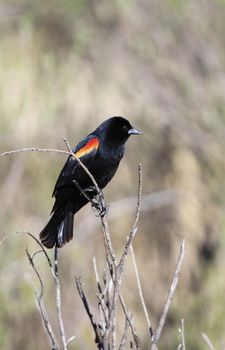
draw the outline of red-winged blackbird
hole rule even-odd
[[[73,235],[73,221],[75,213],[88,203],[87,197],[83,194],[86,190],[90,199],[96,195],[96,191],[89,189],[93,188],[93,183],[88,175],[78,162],[71,155],[68,158],[59,176],[54,189],[53,194],[55,198],[55,202],[51,213],[52,215],[48,223],[40,234],[40,240],[46,248],[51,248],[55,245],[61,247],[72,239]],[[74,153],[88,169],[94,177],[100,189],[103,189],[113,177],[124,154],[124,146],[130,135],[137,134],[141,134],[141,132],[133,128],[127,119],[120,117],[113,117],[103,122],[98,128],[86,137],[72,150]]]

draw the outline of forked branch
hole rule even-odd
[[[32,268],[36,275],[40,284],[40,291],[38,294],[35,290],[35,295],[40,313],[45,329],[51,344],[51,348],[55,350],[60,349],[58,343],[45,307],[43,299],[44,293],[44,283],[42,278],[35,264],[34,259],[37,255],[37,253],[43,253],[46,259],[48,267],[49,266],[54,283],[55,287],[55,293],[56,307],[57,317],[59,325],[60,336],[62,344],[64,350],[68,350],[68,344],[76,337],[72,336],[70,339],[66,340],[65,330],[63,321],[62,317],[61,294],[61,289],[59,279],[58,263],[58,259],[57,248],[55,248],[54,255],[54,262],[52,263],[50,258],[41,242],[33,235],[29,232],[19,231],[26,234],[32,238],[39,246],[40,250],[37,251],[31,256],[27,248],[26,250],[27,256]]]

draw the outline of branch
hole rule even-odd
[[[76,279],[77,288],[82,301],[90,320],[95,333],[96,343],[99,349],[111,349],[112,345],[112,350],[116,349],[116,327],[117,305],[117,299],[119,298],[126,320],[126,325],[123,336],[120,342],[120,346],[122,347],[127,338],[126,333],[127,332],[126,327],[130,327],[136,349],[140,349],[140,341],[136,333],[134,323],[130,314],[120,293],[120,289],[128,253],[131,242],[137,230],[137,225],[140,212],[140,203],[142,187],[142,170],[139,164],[138,172],[139,176],[138,191],[138,196],[135,219],[133,226],[127,238],[122,256],[118,264],[115,253],[113,248],[108,225],[107,220],[100,213],[105,249],[106,259],[112,282],[112,283],[103,277],[103,281],[105,285],[104,292],[101,287],[98,273],[95,258],[93,261],[97,287],[98,291],[97,297],[99,301],[98,305],[100,310],[100,315],[102,323],[102,327],[95,321],[91,312],[88,300],[83,291],[79,279]],[[99,196],[98,201],[101,203],[97,206],[97,210],[105,206],[103,197]],[[112,297],[109,291],[110,286],[113,286],[112,293]]]
[[[146,320],[148,327],[148,331],[149,329],[151,340],[153,336],[153,331],[150,320],[149,316],[144,299],[141,285],[138,271],[136,261],[132,244],[131,243],[130,250],[131,254],[136,278],[137,282],[138,290],[142,306]]]
[[[119,299],[124,313],[129,326],[130,327],[136,349],[139,350],[141,348],[141,344],[140,339],[137,334],[136,331],[136,330],[132,316],[129,312],[124,301],[120,293],[119,295]]]
[[[97,259],[93,258],[93,262],[95,274],[96,282],[99,293],[97,296],[99,303],[100,314],[102,322],[102,327],[103,335],[109,323],[109,312],[111,304],[111,299],[110,295],[111,295],[110,291],[113,284],[112,279],[108,280],[107,277],[103,276],[104,288],[105,289],[102,288],[100,284],[99,275],[97,269],[96,260]],[[125,324],[130,327],[136,349],[140,349],[140,342],[139,338],[136,333],[135,326],[131,315],[126,306],[122,296],[119,293],[119,298],[123,312],[124,312],[126,322]],[[127,336],[126,334],[127,330],[125,326],[123,335],[120,344],[121,350],[123,347],[123,343],[127,340]]]
[[[67,350],[68,348],[65,333],[64,324],[62,319],[61,300],[61,290],[59,281],[58,262],[58,250],[57,246],[55,246],[54,257],[54,274],[53,276],[55,284],[55,294],[56,300],[57,318],[58,316],[60,334],[62,341],[64,350]]]
[[[27,152],[49,152],[63,154],[70,155],[70,152],[62,150],[53,149],[49,149],[43,148],[31,147],[33,148],[26,148],[14,150],[9,151],[1,153],[0,156],[0,157],[4,156],[13,155],[18,153]]]
[[[164,308],[159,321],[158,326],[152,340],[151,350],[156,350],[157,348],[157,344],[159,340],[162,330],[164,326],[167,315],[174,295],[179,278],[181,270],[183,260],[185,251],[185,240],[183,239],[181,243],[179,256],[178,259],[175,272],[169,291],[167,299],[165,303]]]
[[[21,234],[22,233],[29,236],[40,246],[41,250],[43,253],[51,270],[52,274],[54,274],[54,271],[52,263],[48,255],[46,250],[40,241],[31,233],[27,231],[19,230],[15,232]]]
[[[89,318],[95,334],[95,342],[100,350],[105,350],[109,348],[104,346],[106,345],[104,343],[103,345],[103,340],[101,332],[101,329],[94,319],[93,315],[90,310],[90,304],[88,300],[83,291],[81,283],[81,279],[80,277],[76,277],[75,281],[79,295],[82,301],[86,311]]]
[[[97,297],[99,301],[99,310],[102,323],[102,327],[105,332],[105,327],[108,321],[108,311],[106,303],[104,298],[109,287],[107,284],[107,281],[104,277],[103,280],[105,284],[105,289],[103,292],[100,282],[99,275],[97,269],[96,259],[97,258],[93,257],[93,264],[96,281],[98,292]]]
[[[185,343],[184,328],[184,319],[181,319],[181,328],[178,329],[180,338],[181,338],[180,343],[177,349],[178,350],[185,350],[186,346],[185,348]]]
[[[0,245],[6,241],[11,235],[13,233],[10,233],[6,235],[0,240]]]
[[[125,245],[123,253],[117,266],[116,271],[114,285],[114,293],[112,303],[111,311],[111,315],[110,316],[113,322],[112,323],[112,327],[116,327],[116,320],[117,306],[116,306],[118,295],[119,297],[122,280],[123,273],[124,271],[127,258],[129,249],[132,241],[137,231],[137,226],[139,218],[140,212],[140,207],[142,188],[142,169],[141,164],[139,164],[138,169],[139,180],[138,183],[138,194],[135,219],[133,226],[127,239]]]
[[[37,302],[41,316],[45,330],[50,340],[52,350],[57,350],[60,348],[58,344],[54,333],[47,313],[43,302],[44,286],[43,282],[39,273],[34,263],[33,258],[29,253],[28,249],[26,247],[26,253],[29,261],[39,281],[40,285],[40,291],[38,295],[35,290],[35,292],[34,292]]]
[[[40,292],[38,296],[35,291],[35,294],[41,315],[46,331],[50,338],[52,345],[52,349],[56,350],[59,349],[57,342],[50,323],[43,301],[42,302],[44,291],[44,285],[41,277],[34,263],[34,259],[41,251],[44,255],[51,271],[55,286],[55,293],[57,316],[59,324],[60,335],[62,342],[64,350],[68,350],[68,345],[76,336],[72,336],[70,339],[66,340],[65,331],[63,322],[62,318],[61,301],[61,290],[59,281],[58,262],[57,248],[55,248],[54,261],[54,266],[52,263],[43,245],[34,235],[29,232],[23,231],[16,231],[19,233],[23,233],[29,236],[40,246],[41,250],[36,251],[32,257],[26,249],[27,256],[32,267],[36,274],[40,284]]]
[[[132,228],[125,244],[125,247],[121,258],[118,267],[119,272],[120,270],[120,274],[122,274],[124,269],[128,253],[130,246],[135,235],[137,231],[137,227],[140,214],[141,197],[142,191],[142,168],[141,164],[139,164],[138,169],[138,174],[139,178],[138,179],[138,195],[136,207],[136,211],[135,220]]]
[[[211,350],[215,350],[215,349],[211,341],[207,335],[207,334],[203,332],[201,333],[202,337],[208,346],[209,349]]]
[[[37,251],[31,256],[28,250],[28,248],[26,248],[26,254],[29,262],[36,275],[40,285],[40,290],[38,294],[35,290],[34,292],[38,308],[38,309],[40,313],[44,328],[48,336],[51,345],[51,349],[54,350],[59,350],[60,348],[58,344],[57,340],[52,327],[43,301],[44,289],[44,284],[40,274],[34,263],[34,259],[38,253],[42,252],[44,255],[50,268],[53,272],[51,261],[45,249],[39,240],[33,235],[29,232],[23,231],[18,231],[15,233],[21,233],[25,234],[29,236],[39,245],[41,249]],[[0,242],[1,245],[11,234],[6,235],[8,236],[3,237],[3,238]]]
[[[123,350],[125,347],[128,334],[128,328],[129,324],[127,318],[125,318],[125,324],[123,333],[119,347],[119,350]]]

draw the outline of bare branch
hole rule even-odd
[[[14,150],[9,151],[1,153],[0,156],[0,157],[4,156],[13,155],[18,153],[27,152],[49,152],[63,154],[70,155],[70,152],[62,150],[53,149],[41,148],[36,147],[32,147],[30,148],[26,148]]]
[[[108,321],[108,312],[106,304],[104,297],[109,286],[107,284],[103,293],[100,282],[99,275],[97,270],[97,266],[95,257],[93,257],[93,263],[95,275],[97,287],[98,289],[97,297],[99,301],[99,305],[98,303],[100,315],[102,323],[102,327],[104,330],[104,332]]]
[[[109,348],[107,347],[103,347],[105,346],[103,343],[102,337],[101,330],[99,326],[94,319],[92,312],[90,310],[90,304],[88,300],[83,291],[81,283],[81,279],[80,277],[76,277],[75,281],[79,295],[82,301],[88,316],[92,325],[93,329],[95,333],[95,342],[100,350],[105,350]]]
[[[71,336],[67,341],[67,347],[73,340],[77,339],[76,338],[75,334],[74,336]]]
[[[6,235],[0,240],[0,245],[6,241],[11,235],[13,233],[10,233]]]
[[[38,295],[36,292],[34,292],[38,306],[41,316],[45,330],[50,340],[52,350],[56,350],[60,349],[58,344],[54,333],[50,322],[48,316],[43,302],[44,286],[43,282],[39,273],[34,263],[33,259],[29,253],[28,249],[26,249],[26,253],[29,261],[39,281],[40,285],[40,291]]]
[[[95,275],[97,286],[100,293],[102,293],[102,289],[101,288],[99,276],[97,268],[96,258],[94,256],[93,258],[93,264]]]
[[[127,239],[125,246],[126,253],[124,254],[124,258],[120,261],[122,268],[117,262],[116,256],[112,244],[108,224],[104,216],[100,215],[102,224],[103,235],[105,247],[105,251],[107,263],[112,280],[113,290],[112,289],[113,295],[110,297],[109,289],[111,284],[109,283],[103,278],[105,285],[105,289],[103,292],[101,287],[98,273],[95,259],[93,259],[94,268],[97,285],[99,293],[97,295],[99,302],[100,314],[103,325],[99,334],[99,326],[93,319],[87,299],[82,289],[78,279],[76,281],[78,291],[90,320],[96,336],[96,342],[101,349],[101,345],[109,347],[111,343],[112,349],[116,349],[116,314],[117,304],[116,306],[118,296],[127,321],[127,325],[129,325],[134,341],[134,345],[136,349],[140,349],[140,341],[137,335],[132,317],[129,313],[122,297],[120,294],[120,288],[124,269],[130,244],[136,232],[140,209],[140,202],[142,186],[142,173],[141,166],[139,166],[139,174],[138,197],[136,210],[135,221],[131,231]],[[103,202],[105,201],[101,196],[98,201]],[[120,344],[125,341],[125,334]],[[105,205],[103,203],[100,207]]]
[[[112,268],[116,269],[116,267],[117,263],[116,258],[112,245],[109,229],[108,224],[105,217],[101,217],[102,228],[104,241],[105,247],[106,258],[110,272],[112,269]]]
[[[124,313],[126,317],[128,323],[130,327],[136,349],[139,350],[140,348],[140,339],[137,334],[136,331],[135,324],[134,326],[134,321],[131,314],[130,314],[128,310],[121,294],[119,294],[119,299]]]
[[[129,324],[127,318],[125,318],[125,324],[123,333],[121,341],[119,346],[119,350],[123,350],[125,348],[126,342],[128,335],[128,330]]]
[[[146,320],[148,327],[148,331],[149,329],[151,340],[153,336],[153,330],[151,324],[150,319],[146,306],[144,299],[141,285],[138,271],[136,261],[132,244],[130,246],[130,250],[132,258],[132,260],[134,268],[136,278],[137,282],[138,290],[142,306]]]
[[[40,275],[33,261],[33,257],[30,254],[28,250],[28,248],[26,248],[26,252],[28,259],[30,263],[30,264],[35,272],[36,275],[39,281],[40,285],[40,292],[38,296],[39,299],[42,299],[43,298],[44,288],[42,280]]]
[[[68,150],[68,151],[54,149],[44,148],[33,147],[29,148],[25,148],[4,152],[0,154],[0,157],[4,156],[13,155],[18,153],[27,152],[49,152],[63,154],[67,155],[71,155],[80,165],[85,171],[88,175],[93,183],[98,193],[101,193],[101,190],[100,190],[96,181],[93,176],[87,168],[81,161],[73,152],[69,145],[68,141],[64,138],[64,141]]]
[[[142,191],[142,168],[141,164],[139,164],[138,169],[138,176],[139,174],[138,181],[138,195],[136,207],[136,211],[135,220],[132,228],[125,244],[125,247],[121,258],[119,263],[118,268],[120,270],[120,274],[123,272],[125,265],[129,249],[132,241],[137,231],[137,226],[140,214],[141,197]]]
[[[62,341],[64,350],[66,350],[68,349],[67,344],[65,333],[64,324],[62,319],[61,300],[61,290],[59,281],[58,262],[58,250],[57,246],[55,246],[54,257],[54,276],[53,274],[55,285],[55,292],[56,300],[57,318],[58,316],[60,334]]]
[[[174,295],[179,278],[181,270],[183,260],[185,251],[185,240],[183,239],[181,243],[179,256],[178,259],[175,272],[169,291],[167,299],[165,303],[164,308],[159,321],[158,326],[152,340],[151,350],[156,350],[157,348],[157,344],[159,340],[168,312]]]
[[[184,328],[184,319],[181,319],[181,328],[179,328],[179,335],[181,339],[181,341],[177,349],[178,350],[185,350],[185,343]]]
[[[54,276],[54,269],[51,261],[47,253],[47,252],[41,242],[31,233],[27,231],[25,231],[19,230],[21,231],[16,231],[16,233],[22,233],[31,237],[40,247],[45,256],[52,273]]]
[[[215,349],[211,341],[206,333],[202,332],[201,334],[203,339],[206,343],[209,349],[211,350],[215,350]]]
[[[122,280],[122,276],[124,271],[127,258],[129,249],[132,241],[137,231],[137,226],[139,218],[140,212],[140,207],[142,188],[142,168],[140,164],[139,163],[138,170],[139,179],[138,184],[138,196],[136,208],[136,212],[134,224],[126,241],[122,256],[118,264],[115,272],[114,287],[114,295],[113,295],[111,311],[109,316],[112,321],[112,328],[115,329],[116,327],[116,323],[117,303],[117,299],[120,293],[120,291]]]
[[[34,235],[29,232],[23,231],[16,231],[19,233],[23,233],[28,235],[40,246],[41,250],[36,251],[32,257],[29,253],[28,250],[26,250],[29,261],[38,278],[40,285],[40,294],[35,293],[37,301],[42,318],[47,333],[51,339],[51,341],[55,339],[53,331],[51,326],[42,300],[44,292],[44,285],[40,275],[35,265],[33,260],[36,255],[41,252],[43,253],[45,257],[51,272],[54,282],[55,286],[55,290],[56,308],[59,325],[60,336],[62,341],[63,347],[64,350],[67,350],[69,341],[66,340],[64,325],[62,318],[61,301],[61,291],[59,279],[57,246],[55,249],[54,256],[54,266],[52,263],[43,245]],[[74,336],[69,339],[73,340]],[[53,349],[57,349],[60,347],[57,345],[58,347]]]

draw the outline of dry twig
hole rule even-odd
[[[39,281],[40,285],[40,294],[35,293],[36,298],[41,316],[45,329],[50,339],[52,348],[53,350],[59,349],[59,347],[48,316],[44,304],[43,300],[44,290],[44,284],[40,274],[35,265],[34,260],[35,256],[42,251],[46,259],[48,265],[51,271],[55,286],[55,295],[56,305],[57,317],[59,324],[60,335],[64,350],[68,350],[68,345],[75,337],[74,335],[67,340],[66,339],[64,325],[62,318],[61,297],[61,289],[59,280],[58,261],[57,248],[55,248],[54,257],[54,264],[52,264],[51,260],[48,255],[44,247],[40,241],[33,235],[29,232],[23,231],[18,231],[19,233],[23,233],[28,235],[39,245],[41,249],[37,251],[31,256],[27,249],[26,251],[28,259]]]
[[[153,335],[153,330],[151,324],[150,318],[148,313],[147,308],[145,303],[143,294],[141,285],[138,271],[136,261],[132,244],[131,244],[130,248],[132,259],[133,264],[136,278],[137,282],[138,290],[142,306],[146,320],[151,339],[152,339]]]
[[[44,327],[49,338],[52,350],[56,350],[60,349],[54,333],[43,301],[44,289],[44,284],[41,277],[39,272],[36,267],[34,261],[34,256],[36,255],[31,256],[28,250],[29,249],[26,249],[26,253],[31,266],[35,273],[37,277],[40,284],[40,291],[38,294],[36,291],[34,292],[38,306],[43,323]],[[50,259],[49,258],[47,253],[42,245],[31,233],[27,232],[27,234],[35,240],[40,246],[42,251],[46,257],[49,265],[51,267],[49,264]]]
[[[156,350],[157,348],[157,344],[161,335],[162,330],[165,323],[166,318],[173,298],[176,288],[178,282],[184,256],[185,250],[185,240],[183,239],[181,243],[179,256],[178,259],[175,272],[169,291],[168,296],[165,303],[164,308],[162,313],[156,330],[153,336],[151,348],[151,350]]]
[[[95,321],[92,313],[90,309],[90,304],[86,296],[83,291],[81,283],[81,279],[80,277],[76,277],[76,280],[75,280],[78,292],[80,297],[82,301],[86,311],[89,318],[95,334],[95,342],[100,350],[105,350],[109,349],[108,345],[107,343],[103,343],[103,339],[100,325],[98,325],[96,321]]]
[[[180,343],[178,347],[177,350],[185,350],[185,343],[184,328],[184,319],[181,319],[181,328],[178,329],[180,338],[180,340],[181,338]]]
[[[58,250],[57,246],[55,246],[54,255],[54,272],[53,277],[55,284],[55,296],[56,300],[57,318],[58,318],[60,334],[64,350],[66,350],[68,349],[67,344],[65,333],[64,324],[62,318],[61,298],[61,289],[59,280],[58,261]]]
[[[127,318],[125,318],[125,324],[123,333],[119,347],[119,350],[123,350],[125,347],[128,335],[128,330],[129,324]]]
[[[99,349],[116,349],[116,330],[117,308],[117,299],[119,298],[126,320],[124,331],[120,344],[120,348],[123,348],[127,338],[128,326],[130,327],[133,338],[133,342],[136,349],[140,349],[140,342],[135,330],[134,324],[131,316],[128,311],[120,292],[123,273],[124,271],[128,253],[132,240],[136,233],[138,220],[140,212],[140,203],[142,187],[142,170],[139,164],[139,175],[138,198],[136,210],[136,214],[134,224],[126,241],[123,253],[118,264],[112,244],[108,224],[104,216],[100,215],[101,219],[105,248],[106,260],[113,284],[112,297],[108,291],[110,284],[105,281],[105,288],[106,292],[103,293],[103,289],[101,288],[95,259],[93,260],[98,292],[97,296],[99,301],[100,315],[102,323],[101,327],[95,320],[90,310],[90,306],[87,298],[84,293],[79,279],[76,279],[77,288],[95,333],[96,343]],[[97,206],[97,210],[105,206],[103,197],[99,196],[98,200],[101,202],[99,206]]]
[[[70,155],[70,152],[62,150],[52,149],[44,148],[33,147],[29,148],[25,148],[14,150],[9,151],[1,153],[0,156],[0,157],[4,156],[13,155],[18,153],[29,152],[47,152],[63,154]]]
[[[206,333],[202,332],[201,334],[203,339],[206,343],[209,349],[211,350],[215,350],[215,349],[211,341]]]
[[[10,233],[6,235],[0,240],[0,245],[6,241],[11,235],[11,233]]]
[[[139,179],[138,184],[138,194],[135,219],[134,223],[129,235],[128,235],[122,255],[116,267],[114,281],[114,292],[112,300],[112,304],[109,317],[110,321],[110,326],[111,328],[110,327],[108,331],[109,333],[112,328],[112,334],[114,331],[114,337],[115,335],[116,330],[117,310],[117,300],[120,293],[122,279],[128,254],[131,243],[137,231],[137,226],[139,218],[140,212],[141,195],[142,191],[142,168],[140,164],[139,163],[138,170]]]

